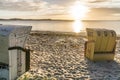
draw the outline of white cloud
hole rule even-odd
[[[90,7],[95,8],[120,8],[120,0],[93,0],[92,2],[88,1],[87,5]]]
[[[40,1],[38,2],[40,3],[34,2],[38,0],[32,1],[34,0],[0,0],[0,8],[1,10],[5,10],[18,11],[35,11],[39,9],[46,4],[44,3],[46,2]]]

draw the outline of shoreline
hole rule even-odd
[[[30,32],[30,35],[37,35],[41,34],[48,35],[61,35],[74,36],[79,36],[85,38],[87,37],[85,36],[87,36],[85,31],[82,31],[78,33],[74,32],[68,32],[54,31],[40,31],[34,30]],[[119,40],[120,38],[120,34],[115,34],[117,35],[116,39]]]
[[[56,31],[41,31],[33,30],[29,33],[32,34],[42,34],[55,35],[71,35],[72,36],[81,35],[85,36],[86,35],[84,31],[78,32],[80,33],[72,32],[68,32]]]

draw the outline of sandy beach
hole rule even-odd
[[[29,74],[29,79],[32,80],[41,80],[44,78],[48,78],[52,80],[120,80],[120,41],[118,40],[117,39],[116,53],[114,61],[110,61],[94,62],[90,61],[84,57],[84,45],[85,41],[83,40],[83,36],[80,35],[82,34],[71,33],[67,34],[69,33],[53,32],[47,32],[42,31],[38,32],[31,32],[26,42],[26,48],[32,49],[31,50],[31,64],[30,66],[31,68],[29,72],[26,73]]]

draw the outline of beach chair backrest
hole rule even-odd
[[[114,50],[116,45],[116,32],[112,30],[109,31],[109,36],[108,43],[106,48],[106,52],[107,50],[109,52]]]
[[[108,52],[113,51],[114,48],[116,43],[115,40],[116,42],[116,35],[115,31],[106,29],[101,29],[91,28],[87,28],[86,31],[87,31],[87,35],[88,41],[89,41],[93,40],[95,43],[94,47],[95,45],[94,51],[97,52]]]
[[[91,28],[87,28],[86,31],[87,31],[87,35],[88,41],[94,41],[95,43],[94,47],[95,45],[95,51],[98,52],[100,51],[100,46],[102,38],[102,34],[100,30],[100,29]]]

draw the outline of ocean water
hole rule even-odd
[[[54,31],[69,32],[74,32],[85,31],[87,27],[88,28],[103,28],[115,30],[117,34],[120,34],[120,21],[22,21],[18,20],[14,21],[12,20],[6,21],[2,21],[1,19],[0,24],[6,24],[19,25],[23,25],[32,26],[32,30],[47,31]]]

